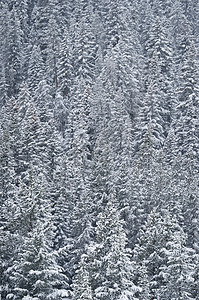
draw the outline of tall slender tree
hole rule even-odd
[[[135,299],[135,294],[138,289],[133,283],[134,269],[130,259],[130,250],[126,248],[127,238],[123,227],[124,223],[120,218],[117,210],[115,207],[116,203],[112,193],[105,202],[108,200],[107,204],[103,213],[100,213],[98,218],[96,230],[96,243],[91,246],[88,250],[88,255],[83,255],[80,264],[80,268],[77,272],[76,282],[74,286],[74,298],[77,299],[81,298],[84,292],[85,294],[92,299],[106,299],[107,297],[110,299]],[[82,267],[86,268],[85,272],[87,272],[87,278],[82,271]],[[106,197],[105,193],[103,197]]]

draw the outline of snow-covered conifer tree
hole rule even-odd
[[[127,239],[124,229],[124,223],[120,218],[119,214],[116,208],[115,198],[112,193],[108,198],[104,193],[104,195],[108,199],[104,199],[107,203],[103,213],[100,213],[98,217],[96,231],[96,242],[88,248],[87,252],[88,254],[82,257],[79,267],[80,268],[77,272],[76,283],[78,279],[78,285],[75,285],[74,294],[76,299],[80,298],[87,290],[87,295],[93,299],[118,299],[136,299],[135,294],[138,289],[133,283],[134,273],[134,268],[131,259],[131,251],[126,247]],[[82,267],[86,268],[84,273],[82,271]]]

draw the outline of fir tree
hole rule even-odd
[[[191,249],[185,247],[186,236],[175,218],[172,219],[166,211],[162,218],[162,215],[153,211],[149,216],[145,226],[140,233],[140,237],[138,245],[134,248],[134,257],[137,267],[138,282],[142,289],[141,293],[139,295],[139,299],[151,299],[155,298],[168,299],[168,296],[175,299],[192,299],[192,294],[194,270],[194,262],[192,258],[194,251]]]
[[[74,298],[82,297],[83,293],[92,299],[106,299],[107,297],[110,299],[135,299],[135,294],[138,289],[133,283],[134,269],[130,257],[131,257],[130,250],[126,248],[127,238],[123,227],[124,223],[120,218],[117,210],[115,207],[116,204],[113,195],[108,197],[109,200],[105,208],[104,212],[99,214],[96,230],[96,242],[88,248],[88,255],[82,256],[77,273],[74,289]],[[82,268],[86,268],[84,273],[82,272]]]

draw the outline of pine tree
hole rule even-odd
[[[64,100],[64,98],[58,91],[55,96],[54,105],[54,111],[53,111],[56,127],[57,131],[61,133],[61,135],[63,138],[65,137],[66,127],[68,115],[68,109]]]
[[[196,66],[197,65],[196,58],[196,52],[193,38],[192,38],[190,26],[184,15],[185,25],[190,35],[185,34],[184,36],[178,34],[178,41],[177,48],[179,57],[177,56],[179,64],[179,67],[177,79],[176,100],[174,104],[174,118],[172,126],[175,131],[175,151],[173,154],[174,157],[178,156],[178,160],[175,159],[173,166],[176,170],[176,175],[174,179],[180,192],[180,199],[183,212],[184,222],[184,229],[188,234],[188,244],[196,249],[197,249],[198,230],[196,225],[198,218],[198,209],[197,211],[198,203],[198,189],[195,183],[198,175],[198,159],[196,154],[198,150],[198,126],[197,122],[198,106],[197,100],[198,96],[198,86],[197,82],[198,74]],[[181,61],[181,57],[183,57],[183,61]]]
[[[43,140],[40,124],[33,106],[30,102],[20,125],[22,130],[19,144],[23,145],[20,150],[18,158],[19,160],[17,179],[17,185],[15,185],[15,193],[13,199],[8,198],[7,202],[10,204],[10,208],[7,206],[8,215],[7,226],[13,237],[16,235],[15,241],[17,242],[14,249],[14,256],[12,264],[5,273],[8,279],[9,292],[7,297],[16,297],[13,299],[20,299],[24,296],[30,295],[32,297],[38,294],[38,299],[46,298],[46,289],[55,294],[50,295],[51,299],[59,299],[59,291],[55,290],[67,287],[67,278],[62,274],[62,270],[56,265],[55,258],[51,258],[50,249],[52,245],[52,229],[46,232],[45,243],[49,243],[49,247],[45,246],[42,241],[45,234],[45,230],[49,228],[51,221],[50,217],[51,213],[50,209],[51,203],[48,198],[48,192],[49,184],[46,170],[42,168],[43,150],[42,146]],[[41,267],[34,260],[35,255],[38,255],[38,263],[41,258]],[[44,257],[40,256],[40,251],[44,252]],[[12,189],[8,194],[12,196]],[[33,275],[32,270],[35,272]],[[49,289],[53,286],[52,290]]]
[[[185,235],[183,237],[183,232],[177,233],[167,242],[165,251],[167,256],[167,265],[161,268],[161,274],[163,277],[164,285],[159,292],[161,299],[168,299],[168,297],[172,297],[174,299],[194,299],[194,275],[195,263],[193,257],[194,251],[190,248],[186,248],[184,239]]]
[[[192,249],[186,248],[185,244],[186,240],[186,236],[174,216],[173,220],[166,211],[162,217],[160,213],[153,211],[149,216],[147,221],[140,234],[139,242],[134,249],[134,257],[137,267],[137,281],[143,290],[139,294],[139,299],[154,299],[152,298],[168,299],[168,297],[175,299],[192,299],[192,295],[194,268],[193,256],[194,252]]]
[[[49,84],[50,84],[54,91],[58,89],[58,62],[59,50],[60,38],[61,34],[59,22],[59,1],[55,0],[50,0],[48,4],[48,12],[49,16],[48,17],[48,30],[47,35],[48,33],[47,54],[47,58],[46,62],[47,68],[46,67],[47,75],[47,79]]]
[[[1,128],[0,141],[1,141],[0,154],[1,169],[0,192],[0,203],[1,207],[0,216],[0,272],[0,294],[3,300],[5,299],[8,292],[9,292],[8,279],[6,272],[13,264],[13,261],[16,256],[16,245],[21,244],[21,239],[16,233],[13,229],[13,218],[17,207],[16,194],[16,173],[14,169],[14,160],[12,152],[10,148],[9,131],[5,128]]]
[[[70,95],[74,78],[73,73],[73,62],[72,57],[73,53],[72,42],[72,38],[69,33],[67,29],[65,29],[63,33],[63,36],[61,41],[60,42],[60,54],[58,58],[57,69],[58,89],[62,96],[67,98]]]
[[[41,224],[37,224],[36,228],[24,239],[24,243],[19,253],[18,254],[18,258],[8,272],[12,287],[11,292],[7,297],[10,299],[57,299],[61,299],[64,292],[61,288],[66,288],[67,278],[63,275],[61,267],[57,265],[55,256],[49,248],[48,244],[49,242],[49,236],[47,241],[46,239],[46,235],[49,235],[49,231],[48,227]],[[65,295],[67,295],[66,289],[65,290]]]
[[[121,299],[126,297],[128,299],[134,299],[134,295],[137,289],[133,283],[133,268],[132,264],[130,260],[130,253],[128,253],[128,249],[125,248],[126,242],[126,236],[123,227],[122,221],[119,220],[117,213],[114,209],[113,204],[114,203],[108,202],[105,211],[104,215],[100,214],[99,219],[97,223],[96,234],[97,243],[99,243],[97,246],[97,257],[95,258],[99,260],[99,279],[98,284],[95,289],[96,298],[102,299],[106,299],[108,297],[111,299]]]
[[[9,97],[13,96],[19,91],[19,87],[21,83],[22,79],[22,56],[21,58],[22,52],[22,32],[20,27],[20,23],[17,15],[15,7],[13,6],[12,10],[7,12],[8,18],[7,22],[8,22],[6,35],[7,35],[5,46],[3,50],[6,57],[4,57],[5,63],[6,61],[5,68],[5,72],[6,80],[8,87],[8,95]]]
[[[89,262],[88,259],[88,255],[84,254],[81,257],[81,259],[78,265],[78,269],[76,272],[76,274],[73,283],[74,295],[74,299],[78,299],[91,300],[93,299],[93,295],[91,287],[89,272],[88,271],[87,266]]]
[[[196,254],[195,261],[195,265],[194,280],[194,288],[192,292],[193,293],[193,297],[198,300],[199,296],[198,298],[198,293],[197,293],[199,286],[199,256],[197,255]]]
[[[160,150],[155,149],[154,143],[156,146],[156,140],[153,135],[153,126],[150,122],[149,124],[145,129],[145,133],[143,136],[142,143],[137,150],[137,146],[134,146],[137,151],[134,156],[132,160],[132,164],[134,165],[134,169],[132,171],[132,180],[133,184],[132,189],[132,196],[130,201],[131,213],[133,219],[134,219],[132,231],[131,235],[134,243],[137,238],[137,234],[146,220],[149,213],[153,210],[154,206],[159,205],[160,201],[158,194],[161,187],[157,188],[158,177],[161,166],[160,158]]]
[[[8,99],[7,92],[7,86],[5,72],[5,67],[3,63],[0,67],[0,79],[1,77],[0,86],[0,106],[1,108],[5,104]],[[1,60],[2,61],[3,61],[2,57]]]
[[[89,136],[88,132],[89,128],[89,97],[84,85],[80,82],[76,93],[71,98],[71,105],[69,108],[69,112],[66,125],[65,138],[63,142],[63,148],[65,152],[59,158],[56,165],[57,169],[55,172],[55,179],[57,187],[57,192],[58,198],[54,203],[56,230],[56,238],[55,243],[57,248],[58,247],[62,257],[68,256],[60,259],[66,264],[71,276],[73,276],[76,265],[80,258],[81,254],[85,252],[85,246],[90,242],[90,235],[92,235],[92,214],[91,212],[92,202],[90,194],[90,161],[91,157],[90,148]]]
[[[48,36],[49,38],[48,31],[48,25],[49,17],[48,4],[44,2],[40,1],[36,1],[38,2],[35,2],[31,16],[32,16],[32,25],[30,35],[32,43],[39,46],[40,48],[42,58],[44,63],[46,63],[47,56]]]
[[[28,67],[28,85],[30,89],[32,95],[34,95],[37,88],[41,80],[42,81],[45,77],[45,69],[43,61],[41,55],[40,47],[35,45],[34,45],[31,52]]]
[[[123,227],[125,223],[119,218],[119,213],[116,208],[115,199],[110,196],[109,195],[107,203],[104,212],[99,214],[96,229],[96,242],[88,248],[88,254],[82,257],[79,266],[79,270],[77,271],[76,280],[74,286],[74,298],[82,297],[83,293],[87,292],[87,298],[88,296],[92,299],[117,299],[135,299],[135,294],[138,289],[133,283],[134,270],[130,258],[131,257],[130,250],[126,248],[127,238]],[[82,272],[82,268],[86,268],[84,273]]]
[[[90,85],[91,87],[94,78],[95,64],[96,55],[97,47],[97,42],[94,34],[92,28],[92,19],[89,14],[90,12],[86,10],[83,15],[81,20],[77,24],[76,22],[72,23],[71,29],[74,33],[72,41],[73,41],[74,47],[72,55],[73,67],[73,75],[76,81],[84,81],[86,85]]]
[[[199,5],[197,0],[102,0],[98,1],[92,0],[1,0],[0,8],[0,213],[0,298],[25,300],[62,299],[147,299],[198,299],[198,253],[199,249],[198,173],[199,130],[198,119],[199,108],[198,103],[198,19]],[[134,249],[134,257],[127,247]]]

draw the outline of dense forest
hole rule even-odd
[[[0,300],[188,300],[199,299],[199,52],[199,0],[0,0],[0,237]]]

